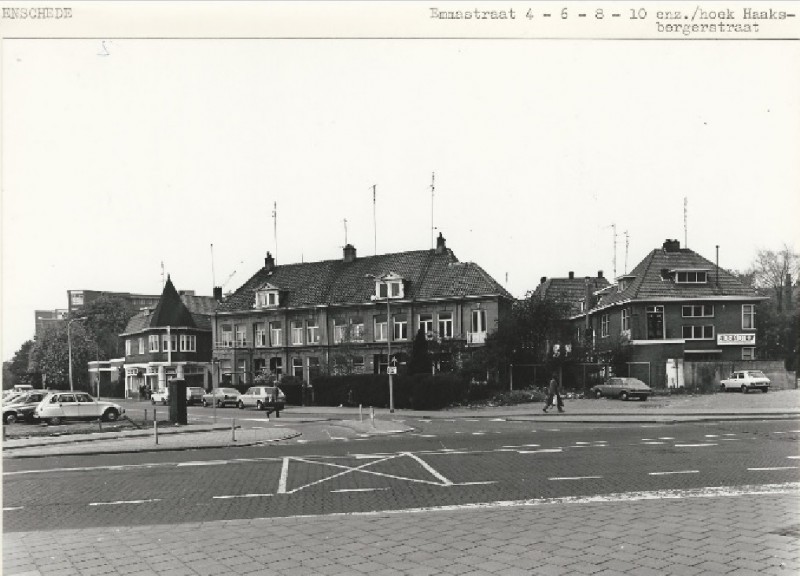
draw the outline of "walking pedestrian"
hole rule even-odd
[[[554,396],[557,402],[557,407],[559,412],[564,412],[563,406],[563,402],[561,394],[560,384],[556,377],[555,372],[550,379],[548,390],[548,394],[543,412],[547,412],[549,407],[553,404]]]

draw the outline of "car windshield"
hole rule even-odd
[[[765,376],[763,372],[758,370],[754,370],[756,371],[750,371],[748,372],[751,377],[764,378]]]
[[[224,394],[238,394],[238,391],[234,389],[228,388],[222,388],[218,389],[219,393]]]

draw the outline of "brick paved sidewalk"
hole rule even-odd
[[[3,534],[3,574],[20,576],[96,574],[159,575],[273,574],[280,576],[355,574],[378,576],[454,574],[483,575],[683,575],[759,574],[792,575],[800,572],[800,497],[796,485],[787,493],[700,497],[690,492],[654,499],[625,496],[599,503],[564,499],[523,506],[496,505],[478,508],[246,520]]]

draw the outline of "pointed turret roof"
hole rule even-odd
[[[150,317],[149,327],[164,327],[168,326],[177,327],[186,327],[195,328],[197,327],[191,313],[181,299],[169,276],[168,277],[158,304]]]

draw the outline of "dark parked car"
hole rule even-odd
[[[34,390],[20,396],[15,396],[10,403],[3,405],[3,423],[10,424],[23,420],[27,422],[33,422],[35,419],[33,414],[36,407],[49,392],[48,390]]]
[[[594,386],[590,389],[590,394],[597,398],[607,397],[614,398],[618,398],[622,400],[627,400],[630,398],[638,398],[645,401],[652,393],[652,389],[639,379],[635,378],[611,377],[605,383]]]

